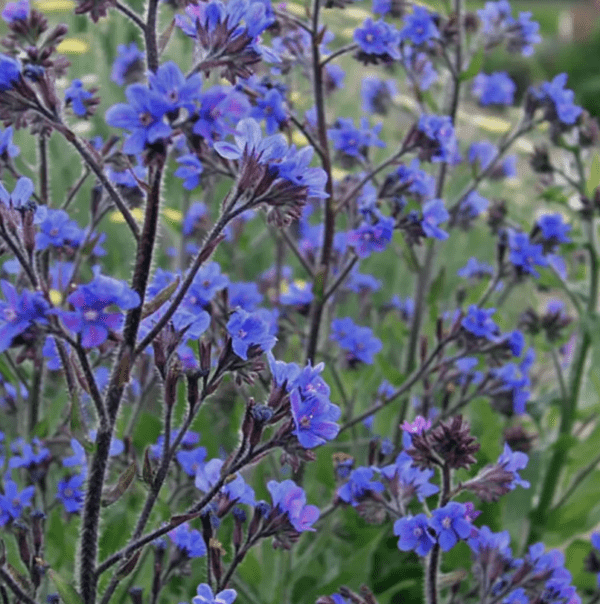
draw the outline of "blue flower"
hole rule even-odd
[[[350,274],[345,284],[345,288],[356,293],[371,291],[372,292],[380,290],[382,286],[382,282],[370,274],[364,274],[360,273],[356,270],[353,270]]]
[[[326,77],[325,82],[326,89],[331,91],[339,89],[344,88],[344,81],[346,73],[339,65],[330,62],[325,65],[325,73]]]
[[[197,472],[202,465],[207,455],[206,447],[198,447],[190,451],[183,450],[178,451],[176,455],[177,460],[186,474],[190,476],[195,476]]]
[[[9,468],[12,469],[20,467],[31,468],[32,466],[39,465],[50,457],[50,451],[46,447],[42,447],[39,439],[34,438],[31,445],[19,439],[10,444],[14,453],[20,453],[12,456],[9,462]]]
[[[148,79],[151,89],[161,94],[167,105],[167,112],[173,112],[180,108],[185,108],[191,113],[195,108],[195,102],[200,100],[202,83],[202,77],[197,73],[186,78],[182,72],[180,67],[173,61],[168,61],[159,67],[156,73],[149,72]]]
[[[494,267],[487,263],[480,261],[473,257],[468,260],[466,265],[457,271],[457,276],[467,279],[478,278],[482,278],[488,275],[493,275],[494,271]]]
[[[128,137],[123,146],[123,153],[134,155],[142,152],[147,144],[152,144],[171,135],[171,127],[163,121],[163,116],[170,110],[171,105],[160,92],[152,90],[141,84],[134,84],[127,87],[126,94],[128,104],[121,103],[113,106],[106,112],[106,122],[111,126],[129,130],[133,133]]]
[[[28,177],[20,177],[16,184],[12,194],[8,193],[3,184],[0,181],[0,200],[6,207],[18,209],[25,207],[31,196],[33,194],[34,188],[33,182]]]
[[[467,315],[462,319],[461,324],[464,329],[475,336],[487,339],[491,341],[495,341],[500,332],[498,327],[491,317],[495,312],[495,308],[485,309],[480,308],[475,305],[471,305],[468,310]]]
[[[541,234],[547,244],[554,245],[561,243],[569,243],[571,240],[568,234],[572,228],[571,225],[563,223],[563,216],[558,213],[555,214],[546,214],[540,217],[537,222],[537,226],[541,229]]]
[[[239,120],[247,116],[251,108],[247,97],[236,89],[219,86],[214,86],[203,93],[199,110],[193,128],[193,133],[203,137],[211,144],[216,140],[223,138],[235,127]]]
[[[12,89],[21,76],[21,65],[18,60],[3,54],[0,54],[0,92]]]
[[[237,592],[232,589],[227,589],[222,591],[215,595],[214,595],[212,590],[208,584],[203,583],[197,586],[197,595],[192,599],[193,604],[232,604],[235,600],[237,596]]]
[[[273,501],[273,507],[277,509],[288,517],[290,523],[297,532],[314,531],[311,527],[319,517],[320,513],[319,508],[313,505],[306,505],[306,495],[303,489],[295,484],[292,480],[286,480],[280,483],[271,480],[266,484]]]
[[[176,162],[182,165],[173,174],[177,177],[184,179],[183,186],[186,190],[192,190],[197,187],[200,181],[200,176],[203,171],[203,165],[195,154],[186,154],[177,158]]]
[[[508,487],[513,491],[517,485],[525,488],[529,488],[531,484],[527,481],[522,479],[518,473],[518,471],[524,469],[528,463],[528,457],[525,453],[512,451],[507,443],[505,443],[503,452],[498,459],[497,463],[502,466],[504,470],[513,474],[514,478]]]
[[[19,155],[20,151],[20,148],[12,142],[13,132],[13,128],[8,126],[0,136],[0,156],[4,156],[9,158],[13,158]]]
[[[191,528],[186,521],[167,533],[170,538],[179,550],[183,552],[190,558],[202,557],[206,555],[207,551],[205,542],[200,531]]]
[[[269,333],[269,328],[266,322],[256,313],[251,314],[240,308],[233,313],[227,324],[227,330],[232,339],[232,348],[236,355],[247,361],[249,348],[256,347],[264,352],[270,351],[276,343],[276,338]]]
[[[23,509],[31,504],[31,500],[35,491],[35,487],[31,486],[27,487],[20,492],[18,490],[17,484],[7,477],[4,482],[4,493],[0,495],[0,527],[8,523],[19,518]]]
[[[538,43],[542,40],[538,33],[540,24],[531,21],[531,12],[521,12],[517,21],[512,17],[510,3],[506,0],[500,0],[496,2],[486,2],[484,9],[479,9],[478,14],[483,24],[483,31],[486,35],[488,44],[493,45],[507,39],[507,49],[512,52],[520,52],[524,56],[530,56],[533,52],[533,45]]]
[[[123,310],[129,310],[140,305],[139,295],[124,283],[116,279],[98,274],[90,283],[78,287],[66,300],[74,307],[74,311],[57,311],[67,327],[73,331],[81,334],[81,344],[86,348],[96,347],[103,343],[108,337],[108,331],[120,328],[122,317],[120,313],[105,313],[105,308],[112,305],[116,305]]]
[[[208,218],[208,210],[203,202],[193,202],[191,205],[183,220],[182,231],[183,235],[188,237],[192,235],[197,228],[200,222]]]
[[[400,33],[402,41],[409,40],[415,45],[420,45],[432,39],[437,39],[440,35],[432,16],[426,9],[420,6],[415,6],[412,13],[408,15],[404,19],[405,25]]]
[[[222,274],[220,265],[215,261],[205,265],[198,271],[184,300],[184,305],[190,310],[197,310],[206,308],[218,291],[227,287],[229,280],[227,276]]]
[[[0,352],[7,350],[11,345],[16,337],[24,333],[36,323],[47,324],[46,314],[51,309],[48,303],[40,292],[30,292],[26,289],[19,295],[16,290],[9,282],[2,280],[0,286],[7,302],[0,301]]]
[[[420,556],[425,556],[432,548],[435,543],[434,538],[430,535],[427,516],[422,513],[414,517],[410,516],[398,519],[394,524],[394,534],[399,537],[398,548],[403,551],[414,551]]]
[[[564,88],[567,80],[567,73],[558,74],[551,82],[544,82],[538,92],[534,89],[533,94],[537,97],[539,101],[545,104],[549,107],[550,111],[549,120],[557,119],[563,124],[569,125],[573,125],[582,112],[582,108],[574,104],[574,91]]]
[[[36,234],[36,249],[40,250],[44,250],[51,246],[59,248],[68,246],[72,248],[77,248],[83,243],[85,236],[85,232],[79,227],[75,221],[71,220],[66,211],[49,209],[44,220],[40,223],[40,232]]]
[[[254,311],[258,305],[262,304],[263,296],[258,289],[258,285],[254,282],[235,282],[228,285],[228,294],[229,304],[231,308],[239,307],[248,312]]]
[[[437,79],[438,75],[434,68],[427,54],[423,52],[416,52],[413,47],[408,45],[403,47],[402,52],[403,56],[402,61],[407,71],[407,84],[411,87],[416,88],[420,91],[425,91],[429,89]]]
[[[512,553],[510,547],[510,535],[508,531],[503,531],[499,533],[493,533],[486,525],[478,529],[474,529],[472,535],[468,540],[468,545],[475,554],[479,556],[490,555],[490,552],[494,551],[507,561],[512,559]]]
[[[323,169],[309,167],[314,150],[309,146],[297,151],[295,146],[288,147],[285,136],[278,134],[263,138],[259,124],[254,119],[248,118],[239,122],[234,139],[236,144],[219,142],[214,145],[216,151],[223,157],[234,160],[242,160],[240,180],[256,185],[256,161],[267,168],[264,178],[266,187],[269,180],[271,184],[259,199],[265,199],[265,203],[272,203],[282,206],[287,200],[281,196],[285,195],[302,204],[310,197],[324,198],[328,196],[324,189],[328,177]],[[277,183],[284,187],[278,189]]]
[[[338,118],[335,123],[334,128],[328,129],[328,136],[333,142],[335,149],[346,155],[356,158],[364,158],[368,149],[370,146],[385,147],[385,143],[377,137],[383,125],[379,124],[370,130],[367,118],[361,118],[361,124],[360,128],[356,128],[352,119],[348,118]]]
[[[348,244],[354,247],[355,252],[359,258],[366,258],[373,252],[383,252],[392,239],[394,224],[394,219],[379,215],[376,223],[372,224],[365,222],[359,227],[348,234]]]
[[[79,511],[83,505],[84,495],[82,487],[85,480],[85,474],[81,473],[59,481],[57,486],[58,490],[56,498],[60,500],[68,513],[75,513]]]
[[[367,364],[372,364],[374,359],[374,354],[378,353],[383,347],[381,340],[374,336],[371,328],[355,325],[351,318],[347,317],[346,318],[333,320],[331,326],[332,330],[331,339],[338,342],[342,349],[348,350],[350,361],[360,361]]]
[[[399,46],[401,37],[399,32],[392,26],[382,20],[375,22],[369,18],[364,21],[362,26],[354,31],[354,40],[358,45],[360,49],[359,58],[371,63],[385,62],[389,62],[393,59],[400,59]]]
[[[70,87],[65,90],[65,98],[66,104],[70,103],[76,115],[82,117],[88,113],[88,109],[85,104],[85,101],[91,99],[93,96],[91,92],[84,89],[82,81],[79,79],[74,79],[72,82]]]
[[[293,432],[303,448],[313,448],[334,439],[340,430],[337,421],[341,414],[340,408],[330,402],[326,396],[315,394],[302,395],[300,390],[296,388],[290,393],[290,399],[292,414],[296,428]]]
[[[468,161],[473,164],[478,163],[480,172],[481,171],[485,170],[491,163],[497,155],[497,149],[495,145],[486,140],[483,141],[475,142],[470,145],[468,155]]]
[[[435,530],[438,542],[443,551],[448,551],[454,547],[459,539],[466,539],[470,536],[472,526],[466,518],[466,508],[464,504],[454,502],[450,502],[443,507],[433,511],[432,517],[429,521],[430,526]]]
[[[312,290],[312,284],[313,283],[299,280],[295,280],[288,285],[284,283],[282,285],[282,292],[279,300],[281,304],[287,305],[304,307],[306,305],[311,303],[314,297]]]
[[[383,189],[393,186],[392,193],[399,194],[407,192],[414,196],[421,201],[433,197],[435,190],[435,178],[420,168],[420,163],[418,159],[413,159],[409,166],[402,164],[398,167],[395,173],[387,178]]]
[[[3,20],[8,23],[13,23],[16,21],[24,21],[29,17],[29,0],[19,0],[16,2],[11,2],[6,5],[1,15]]]
[[[449,116],[441,116],[424,114],[420,117],[417,127],[418,131],[427,139],[427,144],[424,150],[428,159],[433,162],[454,162],[458,154],[458,145],[453,125]]]
[[[253,489],[246,483],[241,475],[237,473],[234,479],[230,480],[222,487],[221,492],[232,502],[254,506],[255,504],[255,494]],[[200,464],[196,471],[195,480],[195,487],[204,492],[207,492],[219,481],[224,462],[220,459],[215,458],[204,464]]]
[[[530,385],[530,380],[527,374],[533,361],[533,352],[531,348],[530,351],[525,357],[521,364],[509,363],[501,367],[492,370],[491,374],[497,385],[492,393],[504,396],[508,394],[512,399],[512,412],[518,415],[525,413],[526,404],[530,397],[530,393],[528,389]]]
[[[73,437],[70,442],[74,455],[63,459],[62,464],[65,467],[70,467],[81,466],[84,472],[84,474],[87,469],[87,462],[85,450],[81,444]]]
[[[272,87],[264,96],[256,100],[256,104],[250,112],[249,117],[260,119],[265,119],[266,133],[270,135],[275,134],[285,123],[287,119],[287,115],[284,105],[284,98],[278,89]]]
[[[135,42],[132,42],[128,45],[120,44],[117,48],[117,57],[113,64],[111,75],[111,80],[120,86],[132,83],[139,80],[143,74],[144,66],[144,53],[140,50]]]
[[[422,214],[421,227],[426,236],[444,240],[449,237],[448,233],[440,229],[438,225],[448,220],[449,214],[444,205],[443,199],[433,199],[424,204]]]
[[[351,472],[348,481],[338,489],[337,494],[341,500],[354,506],[355,507],[359,504],[361,499],[367,497],[372,493],[379,493],[385,490],[384,485],[379,481],[373,479],[377,469],[372,467],[359,467]]]
[[[530,274],[537,278],[540,274],[536,271],[535,266],[547,266],[548,262],[543,253],[543,246],[539,244],[532,244],[527,234],[508,229],[508,240],[510,251],[509,258],[511,262],[521,273]]]
[[[502,600],[502,604],[529,604],[530,601],[524,589],[525,588],[517,588],[511,592],[507,597]]]
[[[515,84],[506,72],[495,72],[489,75],[481,73],[476,76],[473,81],[472,91],[475,96],[483,106],[494,105],[513,105],[516,88]]]
[[[465,221],[472,220],[488,209],[489,204],[489,200],[480,195],[477,191],[472,191],[460,202],[459,209],[459,218]]]
[[[439,491],[438,487],[430,483],[429,479],[433,477],[434,471],[430,469],[422,470],[414,466],[412,458],[403,450],[396,458],[395,463],[381,468],[381,474],[393,484],[393,493],[399,492],[403,499],[410,500],[415,494],[420,502]]]
[[[385,80],[375,77],[369,76],[362,79],[361,88],[362,110],[366,113],[376,113],[382,115],[386,115],[394,97],[397,93],[396,82],[391,79]]]

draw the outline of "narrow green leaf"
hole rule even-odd
[[[65,604],[83,604],[83,601],[81,597],[73,586],[57,573],[50,568],[48,571],[50,577],[55,584],[56,588]]]
[[[134,480],[136,473],[136,464],[134,462],[122,473],[117,482],[117,484],[104,495],[101,502],[103,507],[108,507],[117,501],[126,491]]]
[[[464,82],[471,80],[476,75],[480,72],[483,64],[484,58],[484,48],[482,47],[474,56],[466,70],[465,70],[459,74],[459,81]]]
[[[164,303],[168,301],[177,289],[180,283],[180,277],[177,277],[174,281],[161,290],[155,297],[146,304],[144,304],[142,312],[142,319],[146,318],[158,310]]]
[[[590,167],[590,174],[588,180],[587,180],[585,189],[587,197],[592,198],[594,194],[595,189],[600,185],[600,154],[596,151],[593,155]]]

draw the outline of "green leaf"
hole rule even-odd
[[[111,505],[121,498],[133,481],[136,475],[136,464],[134,462],[122,473],[117,482],[117,484],[104,495],[101,502],[103,507],[107,507]]]
[[[590,174],[588,179],[586,183],[585,190],[587,197],[592,198],[594,194],[595,189],[600,185],[600,154],[596,151],[593,155],[590,167]]]
[[[48,573],[61,597],[65,604],[83,604],[83,600],[74,587],[52,569],[49,569]]]
[[[465,82],[470,80],[476,75],[480,72],[483,65],[484,57],[484,48],[482,47],[474,56],[466,70],[460,73],[458,78],[460,82]]]
[[[438,302],[442,297],[444,289],[446,277],[446,267],[442,265],[436,277],[432,282],[429,293],[427,297],[427,305],[429,308],[431,321],[435,321],[439,315],[439,307]]]

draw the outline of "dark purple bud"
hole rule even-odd
[[[210,372],[211,364],[211,351],[212,345],[210,341],[202,341],[200,344],[200,368],[204,375],[208,376]]]
[[[543,145],[534,147],[534,151],[530,158],[530,165],[534,172],[543,174],[552,173],[554,169],[551,162],[547,146]]]
[[[132,587],[128,592],[129,595],[133,604],[143,604],[142,593],[143,595],[143,589],[139,587]]]
[[[169,408],[173,408],[177,400],[177,384],[182,374],[182,369],[181,362],[177,359],[176,361],[172,361],[169,367],[165,381],[164,389],[165,391],[165,403]]]
[[[41,510],[36,510],[31,513],[33,542],[35,555],[36,556],[40,557],[44,541],[44,527],[46,516]]]
[[[199,395],[198,376],[194,374],[189,374],[186,376],[187,382],[187,397],[188,403],[190,410],[194,410],[199,400]]]
[[[28,528],[19,521],[13,523],[13,527],[17,541],[21,559],[28,570],[31,570],[31,553],[28,541]]]

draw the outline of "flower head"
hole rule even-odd
[[[448,551],[454,547],[459,539],[466,539],[470,536],[472,525],[466,518],[466,508],[464,504],[454,502],[450,502],[443,507],[434,510],[429,523],[436,533],[437,539],[440,546],[443,551]]]
[[[398,548],[403,551],[414,551],[420,556],[425,556],[432,548],[436,541],[429,532],[430,528],[426,514],[421,513],[414,517],[410,516],[398,519],[394,524],[394,534],[399,537]]]
[[[237,596],[237,592],[233,589],[226,589],[215,595],[214,594],[211,588],[208,584],[203,583],[197,586],[197,595],[192,600],[193,604],[232,604],[235,600]]]
[[[278,509],[281,513],[286,514],[292,527],[298,532],[309,531],[315,531],[311,527],[318,518],[320,514],[319,510],[316,506],[310,505],[306,505],[306,495],[303,489],[295,484],[292,480],[286,480],[280,483],[273,481],[268,482],[267,487],[272,497],[273,503],[273,507]]]
[[[482,106],[493,105],[512,105],[516,88],[515,84],[506,72],[495,72],[489,75],[481,73],[476,76],[473,81],[472,91]]]
[[[292,414],[296,428],[293,432],[303,448],[313,448],[335,438],[340,430],[337,421],[341,414],[340,408],[329,401],[327,397],[317,393],[302,395],[299,389],[295,388],[290,395]]]
[[[270,334],[268,323],[261,316],[256,313],[248,313],[239,307],[232,315],[227,325],[227,329],[232,339],[232,348],[236,355],[245,360],[248,360],[248,350],[253,347],[263,352],[267,352],[272,349],[276,342],[276,338]]]

